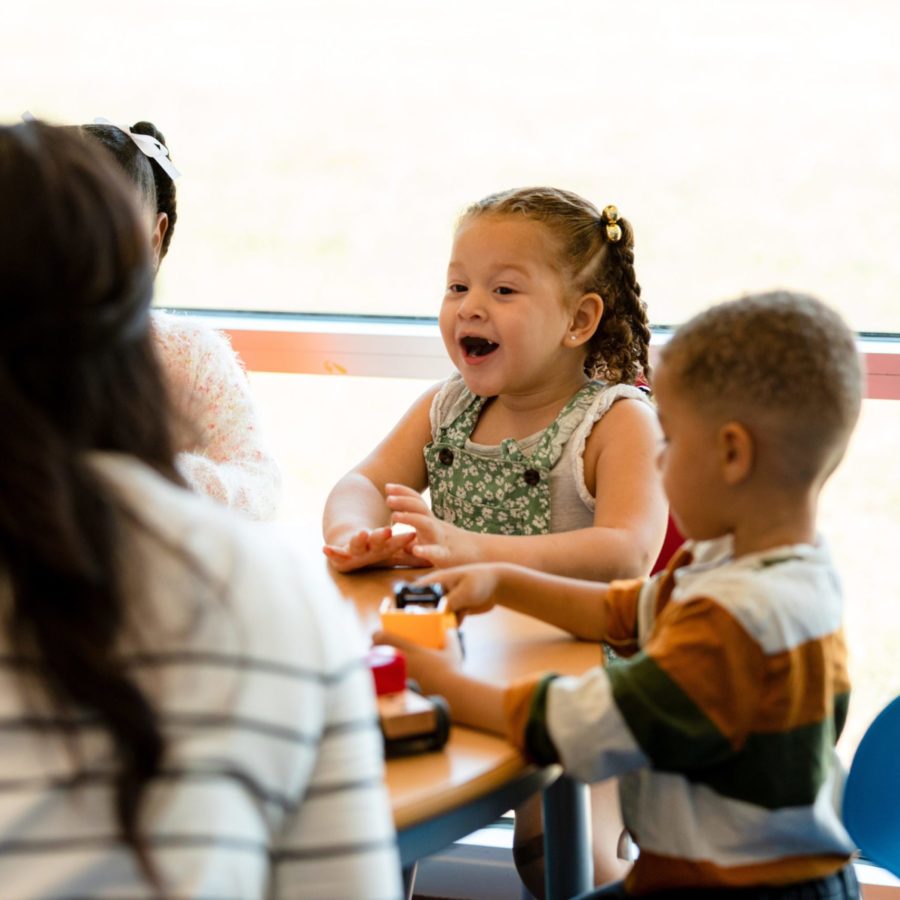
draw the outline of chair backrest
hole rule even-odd
[[[652,569],[651,574],[654,574],[665,567],[674,553],[681,545],[684,541],[684,538],[679,531],[671,515],[668,520],[667,529],[663,544],[658,557]]]
[[[900,878],[900,696],[885,707],[868,728],[854,755],[845,786],[842,808],[842,815],[845,827],[860,850],[876,864]]]

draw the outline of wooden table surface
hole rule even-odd
[[[387,778],[396,826],[400,831],[491,792],[532,768],[517,751],[502,738],[453,724],[450,740],[442,751],[389,760],[387,767]],[[472,674],[499,682],[505,682],[528,674],[553,671],[563,674],[578,674],[601,663],[602,653],[599,644],[578,641],[559,629],[506,609],[496,607],[487,614],[467,617],[463,626],[466,654],[463,668]],[[417,572],[411,570],[373,570],[345,575],[332,572],[333,579],[341,593],[353,602],[365,631],[370,634],[380,627],[378,608],[383,597],[390,593],[392,584],[400,578],[412,579]]]

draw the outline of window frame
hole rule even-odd
[[[288,313],[263,313],[178,308],[166,310],[174,314],[198,318],[227,333],[248,371],[303,374],[440,379],[452,373],[435,318],[389,317]],[[857,344],[866,368],[866,399],[900,400],[900,334],[862,332],[857,334]],[[651,354],[675,331],[669,326],[653,326]]]

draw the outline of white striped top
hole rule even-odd
[[[167,743],[164,771],[145,796],[141,822],[170,897],[214,900],[292,897],[392,899],[402,895],[395,837],[383,777],[383,760],[370,674],[362,659],[365,646],[351,607],[337,595],[317,554],[308,560],[282,542],[273,526],[251,525],[210,501],[173,486],[133,459],[98,453],[95,463],[150,529],[125,535],[138,638],[122,649],[123,660],[158,709]],[[0,634],[0,895],[6,900],[30,898],[145,898],[155,895],[138,873],[129,850],[118,842],[112,806],[110,741],[89,714],[58,714],[27,689],[33,667]],[[74,748],[66,744],[64,728],[79,738]],[[8,602],[8,585],[0,581],[0,603]]]

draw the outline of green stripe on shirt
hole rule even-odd
[[[837,738],[834,717],[781,732],[749,735],[741,748],[736,750],[701,709],[650,656],[642,653],[607,669],[616,703],[632,735],[656,770],[682,774],[693,782],[707,785],[722,796],[770,809],[812,804],[829,770],[831,751]],[[845,700],[836,697],[835,711],[847,706]]]
[[[725,759],[732,753],[730,743],[696,704],[647,653],[642,652],[628,660],[623,660],[607,668],[615,702],[635,740],[655,767],[663,771],[686,771]]]

